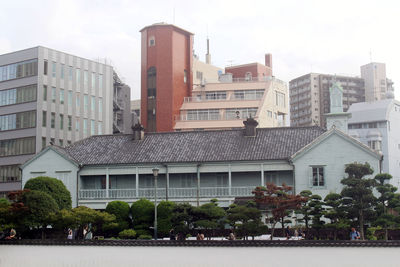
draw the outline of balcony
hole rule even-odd
[[[79,190],[79,200],[108,199],[135,199],[146,198],[151,199],[155,197],[154,195],[155,189],[153,188],[141,188],[139,189],[91,189],[83,189]],[[248,186],[246,187],[200,187],[199,194],[200,198],[229,197],[238,197],[253,196],[252,192],[256,186]],[[168,198],[174,199],[175,198],[180,198],[195,199],[197,196],[197,188],[168,188]],[[165,198],[166,194],[166,188],[157,188],[157,196],[161,199]]]

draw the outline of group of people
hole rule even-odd
[[[17,231],[13,228],[11,228],[9,232],[1,232],[0,235],[0,239],[10,240],[17,239],[16,232]]]
[[[297,240],[300,239],[305,239],[305,232],[300,228],[296,229],[294,231],[294,236]],[[288,240],[292,238],[292,234],[289,226],[287,226],[287,228],[285,230],[285,235],[287,240]]]
[[[186,239],[184,235],[184,234],[181,233],[175,234],[174,229],[171,229],[169,233],[170,240],[174,240],[183,241]],[[200,240],[200,241],[205,239],[205,236],[203,232],[201,231],[200,231],[197,233],[196,240]],[[235,234],[234,234],[233,230],[230,230],[230,232],[227,238],[229,240],[236,240]]]

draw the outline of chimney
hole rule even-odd
[[[255,119],[250,116],[246,121],[243,121],[243,122],[245,126],[244,136],[247,137],[256,137],[256,128],[258,124],[258,123]]]
[[[209,40],[207,37],[207,49],[206,60],[206,64],[211,64],[211,56],[209,52]]]
[[[133,136],[132,140],[143,140],[144,136],[144,129],[142,125],[138,123],[136,123],[133,127],[132,125]]]
[[[272,54],[268,53],[269,54],[265,54],[265,66],[269,67],[271,70],[271,77],[272,75]]]

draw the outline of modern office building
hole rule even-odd
[[[39,46],[11,53],[0,55],[0,193],[21,188],[19,165],[29,159],[49,144],[58,145],[62,147],[89,136],[101,134],[111,134],[113,130],[113,67],[51,49]]]
[[[216,83],[207,83],[196,87],[192,92],[192,97],[185,97],[184,102],[180,110],[180,114],[176,119],[174,130],[179,131],[198,130],[233,129],[242,127],[243,121],[250,117],[254,118],[258,123],[260,127],[280,127],[285,126],[286,117],[288,113],[288,93],[286,83],[270,76],[255,76],[250,79],[242,78],[233,78],[231,73],[220,75],[220,82]]]
[[[131,133],[132,129],[131,129],[133,125],[137,122],[137,116],[133,115],[131,109],[130,92],[131,88],[127,85],[123,83],[115,71],[113,73],[113,134],[122,133],[126,134]]]
[[[372,62],[367,64],[360,67],[361,71],[361,76],[365,81],[365,101],[369,102],[373,101],[386,99],[386,93],[389,91],[393,91],[393,82],[386,77],[386,67],[385,63]]]
[[[289,81],[290,107],[290,126],[305,126],[318,125],[322,127],[326,127],[326,120],[323,114],[330,113],[330,103],[329,90],[335,81],[339,83],[343,90],[343,110],[347,111],[351,104],[365,101],[365,95],[364,82],[363,78],[344,76],[335,75],[312,73],[308,74]]]
[[[141,114],[140,116],[141,100],[139,99],[137,100],[131,100],[131,109],[132,113],[135,113],[137,117],[138,118],[140,119]]]
[[[374,150],[383,154],[382,171],[390,174],[394,177],[390,182],[395,186],[400,188],[400,102],[393,99],[393,93],[389,92],[384,100],[380,100],[372,102],[354,103],[348,111],[351,115],[349,122],[349,134]]]

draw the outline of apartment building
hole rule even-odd
[[[386,77],[386,67],[385,63],[372,62],[367,64],[360,67],[361,71],[361,76],[365,81],[365,95],[366,101],[374,101],[386,99],[386,93],[389,91],[393,91],[393,82]]]
[[[44,47],[40,46],[6,54],[0,55],[0,192],[5,192],[21,188],[19,165],[32,157],[49,144],[54,144],[62,147],[92,135],[111,134],[113,130],[113,70],[111,66]]]
[[[351,104],[365,101],[364,79],[356,77],[345,76],[313,73],[310,73],[289,81],[290,106],[290,126],[306,126],[317,125],[322,127],[326,127],[326,120],[324,114],[329,113],[330,111],[330,101],[329,90],[335,81],[343,87],[343,109],[346,113]]]

